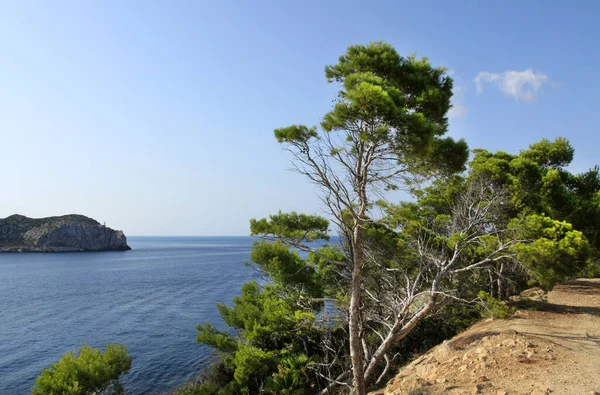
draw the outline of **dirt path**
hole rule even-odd
[[[600,279],[582,279],[558,286],[548,295],[548,303],[541,304],[538,311],[520,310],[507,320],[486,320],[478,323],[454,338],[440,345],[402,369],[396,377],[388,383],[387,388],[374,394],[492,394],[496,395],[513,394],[581,394],[586,395],[600,393]]]

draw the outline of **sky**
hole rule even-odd
[[[466,139],[470,147],[516,152],[543,138],[568,137],[576,151],[571,171],[582,172],[599,163],[600,126],[600,2],[594,1],[310,1],[149,1],[145,0],[61,1],[0,0],[0,218],[16,213],[34,217],[81,213],[131,235],[248,235],[250,218],[263,217],[281,210],[320,214],[323,210],[313,185],[290,170],[289,158],[273,138],[273,129],[298,123],[315,125],[331,107],[336,88],[325,80],[324,66],[335,63],[349,45],[381,40],[391,43],[401,55],[427,56],[433,64],[447,67],[455,82],[454,106],[450,113],[450,136]]]

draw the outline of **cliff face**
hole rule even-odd
[[[117,231],[102,225],[93,219],[80,215],[69,215],[35,219],[16,214],[0,220],[0,252],[56,252],[79,251],[123,251],[132,249],[127,245],[126,237],[122,231]]]

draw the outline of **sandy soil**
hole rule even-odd
[[[483,320],[452,339],[443,343],[405,367],[387,384],[386,388],[372,393],[377,395],[420,394],[492,394],[496,395],[517,394],[585,394],[600,394],[600,279],[582,279],[558,286],[547,295],[547,303],[540,303],[536,311],[520,310],[506,320]]]

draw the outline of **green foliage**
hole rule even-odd
[[[520,260],[525,264],[535,283],[547,289],[551,288],[558,282],[580,273],[587,263],[590,251],[588,243],[582,232],[573,229],[571,224],[541,215],[530,215],[523,218],[513,220],[510,225],[523,239],[534,240],[530,243],[522,243],[515,246]]]
[[[600,278],[600,262],[599,262],[595,260],[587,263],[578,277],[595,278]]]
[[[340,88],[334,108],[324,116],[320,126],[325,133],[341,132],[348,146],[331,147],[331,156],[356,154],[356,144],[369,143],[389,147],[390,152],[394,152],[399,166],[404,167],[412,173],[425,175],[437,172],[451,173],[463,170],[468,156],[468,148],[465,142],[442,137],[447,131],[448,123],[446,115],[449,109],[453,83],[443,67],[433,67],[426,58],[418,59],[414,56],[401,57],[391,45],[383,42],[373,42],[367,45],[350,46],[336,65],[326,66],[325,73],[328,81],[339,83]],[[321,139],[316,127],[310,128],[302,124],[274,130],[278,142],[308,146],[309,141]],[[354,126],[358,124],[369,125],[359,130]],[[394,184],[390,183],[386,186],[394,189]]]
[[[242,343],[241,342],[232,362],[236,367],[234,374],[235,380],[240,384],[253,384],[254,380],[258,384],[260,379],[267,376],[274,368],[274,362],[276,353],[273,351],[266,351],[263,349]]]
[[[78,349],[77,356],[72,351],[67,353],[56,363],[51,364],[50,368],[44,369],[38,378],[32,391],[34,395],[81,395],[104,394],[121,394],[125,392],[119,380],[120,376],[129,372],[133,360],[128,354],[125,346],[116,344],[108,344],[104,353],[100,350],[86,345]]]
[[[300,382],[308,385],[308,381],[300,381],[300,376],[305,377],[308,359],[304,354],[308,351],[315,350],[314,345],[316,333],[314,327],[315,316],[311,308],[302,308],[296,302],[303,293],[295,296],[283,297],[284,291],[279,280],[281,276],[275,276],[272,284],[261,287],[258,283],[251,281],[243,285],[241,296],[234,298],[232,307],[219,303],[218,308],[225,323],[235,331],[236,337],[225,331],[220,331],[208,324],[198,325],[197,341],[214,347],[223,353],[225,364],[233,373],[235,384],[231,384],[232,388],[247,388],[251,393],[255,393],[267,383],[275,380],[271,388],[277,388],[286,383],[295,383],[301,387]],[[290,250],[278,250],[286,257]],[[278,271],[272,266],[267,266],[267,270]],[[261,249],[260,245],[256,244],[253,250]],[[308,344],[313,344],[311,349],[306,348]]]
[[[418,202],[401,202],[396,205],[388,203],[380,203],[381,207],[384,208],[387,214],[385,221],[389,226],[398,227],[410,233],[413,228],[421,226],[424,219],[438,226],[444,226],[450,218],[452,208],[464,192],[466,187],[467,180],[463,176],[453,175],[455,176],[439,178],[435,180],[427,187],[421,190],[413,190]]]
[[[552,142],[546,138],[534,144],[530,145],[529,149],[521,152],[521,156],[532,161],[545,168],[561,168],[570,164],[573,159],[574,151],[568,140],[562,137],[558,137]]]
[[[598,225],[600,222],[600,168],[596,166],[587,172],[581,174],[568,176],[567,187],[572,196],[569,200],[570,205],[565,216],[566,220],[574,225],[576,229],[581,230],[589,241],[594,250],[594,254],[596,258],[600,257],[600,228]]]
[[[233,352],[237,350],[237,342],[230,334],[218,330],[212,325],[208,323],[197,325],[198,334],[196,339],[198,343],[207,344],[220,351],[227,353]]]
[[[600,170],[597,166],[583,174],[573,175],[564,169],[573,159],[574,150],[566,138],[559,137],[553,141],[545,139],[533,144],[526,150],[521,151],[518,155],[511,155],[500,151],[493,153],[479,149],[474,151],[475,155],[470,164],[471,170],[470,177],[485,176],[511,192],[511,205],[509,215],[515,217],[524,214],[544,214],[554,219],[567,222],[573,225],[574,229],[581,231],[590,242],[594,255],[600,256],[600,229],[597,225],[600,221]]]
[[[269,220],[265,219],[258,220],[254,219],[250,220],[251,235],[273,235],[298,242],[305,241],[309,242],[320,239],[325,240],[329,239],[328,231],[329,221],[321,217],[312,215],[298,214],[296,212],[288,213],[280,213],[270,216]]]
[[[279,362],[276,373],[274,373],[265,386],[265,390],[270,393],[285,395],[303,395],[305,390],[310,384],[307,365],[309,364],[309,358],[303,354],[282,358]]]
[[[552,215],[564,208],[566,203],[564,197],[567,192],[565,185],[567,174],[563,169],[573,158],[573,149],[566,139],[560,137],[552,141],[544,139],[537,143],[530,145],[529,149],[521,151],[518,155],[513,155],[500,151],[494,154],[484,150],[474,150],[475,156],[471,163],[471,176],[485,176],[510,190],[513,195],[512,201],[514,214],[523,210],[546,213]]]
[[[477,296],[481,301],[482,305],[478,305],[478,307],[484,317],[487,317],[503,319],[508,317],[513,314],[517,310],[513,307],[509,306],[501,301],[493,297],[488,293],[484,291],[480,291]]]
[[[346,100],[325,117],[323,126],[326,131],[345,126],[344,121],[351,118],[363,118],[372,114],[380,115],[389,118],[391,126],[400,128],[413,135],[407,141],[422,135],[421,141],[444,134],[447,127],[446,115],[450,107],[450,99],[452,95],[452,81],[445,73],[445,68],[433,68],[426,58],[417,59],[413,56],[402,58],[391,45],[383,42],[374,42],[367,45],[350,46],[340,58],[338,64],[325,67],[325,73],[328,80],[342,83],[343,87],[341,94]],[[408,108],[419,110],[409,114]]]
[[[234,298],[234,304],[231,308],[223,304],[218,305],[219,312],[227,325],[238,330],[244,340],[255,346],[265,347],[265,349],[280,349],[293,342],[295,336],[301,333],[301,328],[297,325],[307,320],[312,320],[310,313],[294,306],[293,301],[282,298],[281,289],[276,285],[268,285],[262,288],[254,281],[243,284],[242,295]],[[200,326],[199,333],[205,334]],[[305,313],[307,314],[296,314],[296,312]],[[203,342],[202,337],[197,340]]]
[[[408,235],[425,228],[434,233],[440,233],[450,222],[452,206],[460,201],[469,184],[483,179],[497,193],[507,195],[501,212],[496,213],[495,226],[509,228],[502,237],[520,239],[513,251],[524,264],[524,270],[519,269],[509,261],[498,261],[491,273],[493,280],[489,282],[481,279],[474,283],[472,292],[478,289],[489,289],[496,297],[507,298],[512,286],[512,292],[518,292],[520,287],[535,283],[549,288],[558,282],[579,275],[594,275],[594,266],[589,263],[590,254],[597,257],[600,249],[600,229],[597,225],[600,221],[600,172],[597,167],[582,175],[572,175],[562,168],[572,160],[573,150],[566,139],[558,137],[555,141],[543,140],[516,155],[500,152],[492,153],[480,149],[474,150],[475,155],[470,164],[470,172],[462,176],[439,178],[423,190],[414,190],[417,202],[407,202],[396,205],[384,202],[379,204],[388,213],[386,221],[389,226],[401,228],[403,234]],[[484,257],[498,247],[501,240],[495,235],[480,238],[478,247],[472,247],[466,253],[471,260]],[[448,234],[436,239],[439,244],[451,249],[465,238],[466,234]],[[510,276],[510,281],[501,278]]]
[[[285,287],[295,285],[303,288],[311,295],[318,295],[322,293],[321,282],[318,273],[318,268],[309,261],[302,259],[296,251],[290,250],[288,246],[279,241],[271,242],[261,241],[254,244],[250,257],[252,261],[263,271],[268,273],[274,280]]]
[[[318,138],[318,134],[315,127],[309,128],[303,125],[294,125],[289,127],[277,129],[275,131],[275,137],[279,143],[292,142],[299,141],[306,142],[312,138]]]
[[[520,259],[524,260],[529,276],[536,282],[546,287],[551,287],[557,282],[569,277],[594,274],[594,265],[586,261],[590,255],[597,259],[600,255],[600,214],[600,169],[595,167],[583,174],[572,174],[564,169],[573,159],[574,150],[566,139],[560,137],[552,141],[545,139],[531,145],[516,156],[502,152],[491,153],[484,150],[474,150],[475,155],[470,165],[471,171],[468,177],[485,176],[509,192],[511,197],[510,204],[506,206],[506,220],[513,220],[512,227],[521,229],[521,238],[526,238],[533,242],[529,245],[521,245],[517,249]],[[562,226],[547,221],[564,221]],[[524,218],[533,214],[539,217]],[[554,233],[547,233],[552,229],[557,229]],[[543,232],[541,228],[547,228],[548,232]],[[585,267],[592,270],[581,269]]]
[[[314,297],[325,297],[336,298],[341,302],[346,299],[344,286],[346,283],[344,279],[340,279],[339,272],[339,267],[330,263],[333,261],[343,263],[348,261],[346,256],[339,246],[331,245],[326,245],[309,253],[305,263],[315,268],[316,273],[315,280],[318,286],[312,288],[304,286],[302,287]],[[322,304],[316,304],[312,305],[316,308],[322,307]],[[314,292],[310,292],[311,289],[320,291],[322,293]]]

